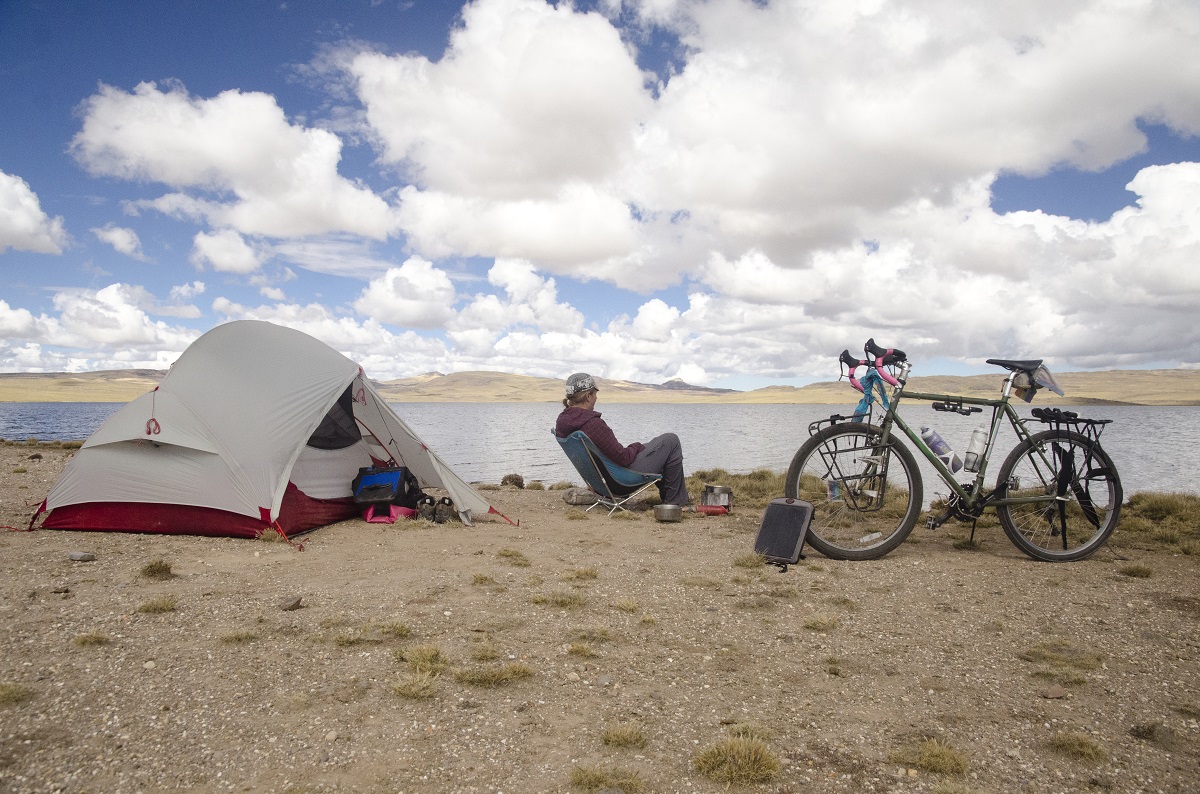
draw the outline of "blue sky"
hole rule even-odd
[[[1200,6],[1184,1],[953,4],[947,0],[788,2],[604,2],[550,5],[537,0],[148,3],[0,0],[0,372],[167,367],[198,334],[235,318],[264,319],[306,330],[359,361],[377,379],[478,369],[557,377],[582,369],[607,377],[746,388],[827,379],[837,374],[836,355],[870,337],[908,350],[920,374],[985,372],[985,357],[1043,357],[1057,370],[1200,366],[1200,55]]]

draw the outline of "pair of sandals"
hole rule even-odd
[[[418,517],[441,525],[455,516],[455,510],[452,500],[446,496],[435,501],[433,497],[423,496],[419,501],[417,507]]]

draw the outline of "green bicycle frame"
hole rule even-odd
[[[993,399],[941,394],[904,391],[911,364],[905,362],[899,365],[901,371],[896,377],[900,385],[893,387],[889,405],[880,424],[882,444],[888,443],[893,425],[898,427],[936,471],[944,482],[969,509],[981,504],[988,506],[1053,501],[1054,497],[1038,496],[1015,498],[983,496],[983,486],[991,456],[1003,418],[1007,419],[1018,437],[1018,444],[1032,436],[1010,402],[1014,373],[1005,378],[1001,398]],[[902,397],[929,402],[942,402],[992,408],[992,417],[987,443],[979,458],[979,466],[968,488],[960,484],[952,472],[898,413],[898,407]],[[1043,456],[1043,460],[1050,470],[1051,464]]]

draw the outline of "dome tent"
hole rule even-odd
[[[472,515],[496,510],[431,451],[382,399],[358,365],[329,346],[302,332],[260,321],[236,321],[215,327],[191,344],[155,389],[123,406],[88,439],[59,476],[38,511],[48,510],[43,528],[253,537],[274,526],[288,536],[360,514],[352,499],[351,484],[360,467],[384,463],[408,467],[423,487],[445,489],[464,523],[471,524]]]

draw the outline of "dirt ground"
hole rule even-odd
[[[990,530],[975,551],[955,547],[963,528],[921,529],[890,557],[871,563],[834,562],[814,554],[785,573],[748,559],[762,513],[754,509],[660,525],[648,511],[627,520],[580,514],[556,492],[507,488],[485,492],[518,526],[490,519],[472,527],[416,521],[390,526],[348,521],[310,533],[302,550],[279,542],[45,531],[0,534],[0,790],[11,792],[612,792],[1196,792],[1200,765],[1200,590],[1194,557],[1104,549],[1089,561],[1060,565],[1032,562]],[[0,447],[0,524],[23,527],[64,463],[65,450]],[[698,772],[696,759],[734,734],[758,736],[780,765],[771,782],[730,786]],[[940,747],[953,761],[938,764],[917,752]],[[500,671],[514,679],[479,683],[472,674]],[[147,576],[147,565],[166,562],[170,578]],[[93,553],[94,561],[72,561],[71,552]]]

